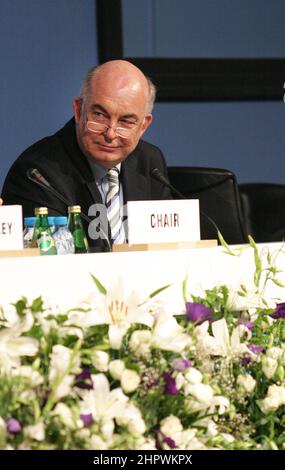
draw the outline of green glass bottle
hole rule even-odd
[[[42,207],[38,208],[35,208],[35,215],[36,219],[35,224],[32,240],[32,247],[38,247],[38,240],[40,239],[42,232],[47,232],[51,237],[51,232],[50,227],[48,221],[48,211],[47,207]]]
[[[75,248],[75,253],[89,253],[89,248],[87,238],[82,224],[81,215],[81,207],[78,205],[74,206],[68,206],[68,213],[69,214],[68,221],[68,229],[72,234],[74,242]]]

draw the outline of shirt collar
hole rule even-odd
[[[97,183],[103,180],[103,179],[106,175],[108,170],[107,170],[96,162],[93,158],[88,157],[88,161],[95,180],[96,182]],[[119,171],[120,174],[121,166],[121,162],[116,165],[114,165]]]

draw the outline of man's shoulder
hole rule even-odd
[[[153,144],[141,139],[139,142],[136,150],[147,153],[152,154],[157,154],[162,155],[162,153],[159,147]]]
[[[57,149],[59,150],[62,146],[62,141],[61,137],[68,134],[70,131],[70,125],[71,121],[69,121],[64,127],[57,131],[53,134],[47,136],[37,141],[27,148],[22,153],[19,157],[20,159],[29,157],[30,156],[36,154],[48,155]]]

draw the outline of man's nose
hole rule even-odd
[[[113,140],[117,137],[116,133],[116,129],[111,126],[107,126],[109,127],[106,130],[105,135],[109,140]]]

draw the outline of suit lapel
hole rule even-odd
[[[64,132],[60,132],[60,136],[66,149],[67,153],[70,157],[74,166],[78,173],[78,177],[82,182],[87,189],[90,194],[92,201],[98,203],[102,203],[102,198],[95,181],[87,159],[83,154],[80,149],[77,142],[75,128],[75,122],[73,117],[66,125],[63,129]]]
[[[123,187],[124,196],[124,200],[125,204],[128,200],[142,200],[149,199],[148,194],[148,180],[143,174],[139,172],[137,165],[137,157],[135,154],[136,150],[122,163],[121,172],[121,179]]]

